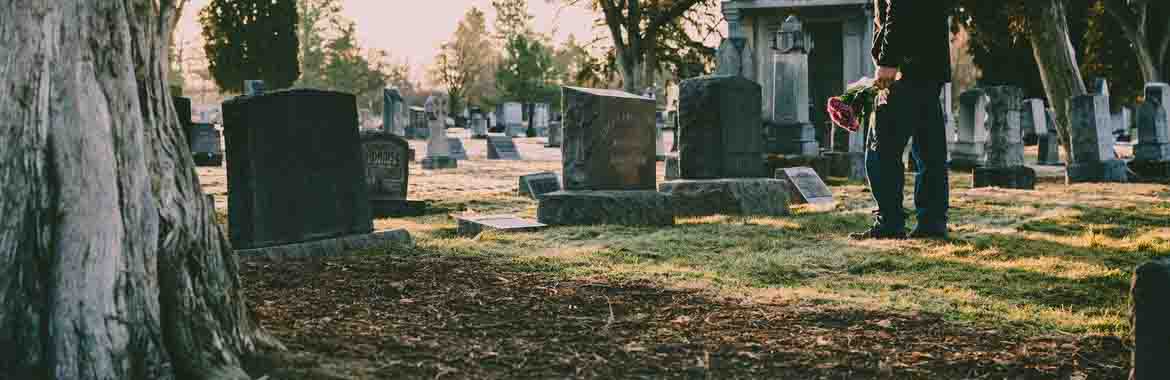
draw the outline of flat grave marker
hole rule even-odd
[[[515,232],[532,232],[547,227],[547,225],[531,220],[521,218],[511,215],[451,215],[458,221],[457,234],[463,236],[474,236],[486,230],[492,231]]]
[[[520,177],[519,191],[521,195],[526,195],[533,198],[539,198],[541,195],[562,190],[560,181],[556,173],[550,172],[544,172],[526,175]]]
[[[795,190],[792,195],[793,195],[794,204],[805,203],[816,205],[836,205],[832,192],[819,176],[812,168],[806,167],[796,167],[792,168],[785,168],[777,170],[777,178],[790,180]]]

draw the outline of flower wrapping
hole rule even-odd
[[[827,104],[827,111],[833,124],[850,132],[856,132],[861,129],[862,121],[868,121],[876,106],[884,103],[887,90],[879,90],[875,85],[875,79],[867,77],[852,83],[847,86],[846,90],[842,95],[830,98]]]

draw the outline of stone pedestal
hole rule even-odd
[[[1065,165],[1060,156],[1060,144],[1055,124],[1055,118],[1052,109],[1045,109],[1045,124],[1047,128],[1046,134],[1039,137],[1038,146],[1038,164],[1043,165]]]
[[[488,136],[488,120],[477,115],[472,117],[471,124],[471,139],[486,139]]]
[[[1141,265],[1135,270],[1131,284],[1132,321],[1134,344],[1131,380],[1143,380],[1170,379],[1170,259],[1163,258]]]
[[[1075,97],[1069,101],[1070,109],[1070,131],[1072,143],[1072,156],[1067,172],[1067,183],[1090,182],[1127,182],[1126,164],[1115,156],[1113,138],[1108,110],[1108,97],[1100,95],[1085,95]]]
[[[344,256],[372,249],[395,247],[414,247],[414,242],[408,231],[404,229],[390,230],[377,231],[367,234],[349,235],[326,239],[261,248],[239,249],[234,251],[239,257],[264,257],[274,260]]]
[[[659,185],[659,191],[671,197],[671,206],[675,216],[743,215],[748,216],[785,216],[790,214],[788,195],[792,184],[785,180],[758,178],[734,178],[732,179],[698,180],[685,180],[669,181]]]
[[[669,226],[674,224],[674,216],[669,196],[655,191],[561,191],[545,194],[540,200],[537,212],[539,222],[550,225],[600,225],[605,224],[620,225]]]
[[[1016,166],[1014,167],[980,167],[974,169],[974,187],[996,187],[1012,189],[1020,189],[1031,190],[1035,188],[1036,178],[1036,174],[1034,170],[1026,166]]]

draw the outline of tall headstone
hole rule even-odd
[[[987,118],[987,107],[990,100],[984,90],[976,88],[963,92],[960,96],[960,107],[959,120],[956,139],[951,145],[951,167],[958,169],[969,169],[983,165],[986,159],[985,146],[988,139]]]
[[[974,187],[988,187],[992,186],[1015,189],[1034,189],[1036,176],[1034,170],[1024,165],[1024,148],[1020,126],[1023,91],[1019,88],[1010,86],[997,86],[983,89],[990,99],[988,110],[989,141],[986,145],[986,161],[984,166],[975,168],[974,175]]]
[[[424,169],[448,169],[457,167],[457,160],[451,157],[450,146],[446,130],[447,109],[448,105],[445,96],[432,95],[426,100],[425,105],[430,133],[428,140],[426,158],[420,163]]]
[[[1135,158],[1130,163],[1130,168],[1143,180],[1164,180],[1170,177],[1170,85],[1163,83],[1150,83],[1145,86],[1145,101],[1138,110],[1138,143],[1135,147]]]
[[[406,140],[396,135],[384,132],[364,132],[361,136],[362,140],[361,145],[364,160],[366,176],[365,176],[372,212],[375,216],[391,216],[406,208],[409,179],[409,145]]]
[[[1038,164],[1043,165],[1064,165],[1060,158],[1060,143],[1055,121],[1054,112],[1050,109],[1045,109],[1044,113],[1045,117],[1044,125],[1046,129],[1046,133],[1038,138]]]
[[[684,80],[680,87],[679,129],[677,138],[679,149],[679,173],[681,179],[752,178],[768,178],[763,161],[763,147],[760,140],[762,123],[759,106],[761,89],[757,83],[739,76],[708,76]]]
[[[1132,370],[1130,380],[1154,380],[1170,378],[1170,259],[1163,258],[1140,265],[1134,272],[1131,283],[1131,322],[1134,341]]]
[[[563,87],[563,100],[565,105],[564,136],[562,151],[564,186],[566,190],[655,190],[654,111],[654,100],[620,91],[572,87]]]
[[[424,107],[410,107],[410,124],[407,128],[406,138],[413,139],[427,139],[430,135],[430,125],[426,110]]]
[[[1040,137],[1047,134],[1046,117],[1046,108],[1042,99],[1026,99],[1023,103],[1023,107],[1020,120],[1023,137],[1026,145],[1038,144]]]
[[[1116,158],[1114,147],[1114,139],[1110,122],[1108,98],[1103,95],[1082,95],[1069,99],[1070,126],[1069,130],[1072,148],[1070,163],[1067,172],[1067,183],[1087,182],[1127,182],[1126,163]]]
[[[306,89],[272,92],[259,96],[241,96],[223,103],[224,125],[228,150],[229,218],[230,238],[235,249],[258,248],[325,239],[372,231],[372,220],[359,134],[355,96],[350,94]]]
[[[383,91],[383,110],[382,117],[383,121],[382,128],[383,132],[389,133],[400,136],[405,136],[405,121],[403,116],[405,113],[405,104],[400,92],[397,88],[385,88]]]
[[[946,127],[948,141],[953,141],[953,137],[956,132],[956,122],[953,101],[953,90],[952,83],[945,83],[940,93],[940,103],[943,108],[944,120]]]
[[[549,104],[545,103],[536,103],[533,107],[533,113],[532,120],[537,136],[546,137],[549,133],[548,128],[549,130],[550,115]]]
[[[773,99],[768,99],[772,113],[768,117],[771,122],[776,145],[776,153],[805,156],[815,156],[820,152],[816,138],[816,130],[810,120],[809,59],[808,49],[810,42],[806,41],[802,22],[795,16],[789,16],[782,25],[778,45],[778,50],[774,55],[773,73],[774,83]]]

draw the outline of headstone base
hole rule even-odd
[[[770,130],[771,139],[766,139],[765,144],[765,151],[771,153],[776,153],[788,155],[815,156],[819,154],[819,145],[816,139],[816,128],[811,124],[804,123],[800,124],[784,124],[769,123],[764,127]]]
[[[371,210],[374,218],[381,218],[419,216],[424,215],[428,206],[427,201],[403,200],[371,200]]]
[[[752,178],[748,179],[682,180],[664,182],[659,185],[659,191],[671,197],[671,206],[675,216],[745,215],[754,216],[783,216],[790,215],[788,204],[788,195],[791,183],[785,180]]]
[[[547,225],[509,215],[489,215],[485,216],[479,215],[453,215],[458,224],[457,231],[457,235],[464,236],[474,236],[484,231],[525,232],[533,232],[547,227]]]
[[[982,167],[974,169],[974,188],[989,187],[997,187],[1011,189],[1020,189],[1031,190],[1035,188],[1036,178],[1036,174],[1034,170],[1025,166],[1000,168]]]
[[[205,154],[197,153],[193,155],[193,159],[196,166],[208,166],[215,167],[222,166],[223,160],[223,154]]]
[[[603,224],[653,226],[670,226],[674,224],[674,216],[670,202],[670,197],[656,191],[641,190],[637,191],[563,191],[545,194],[540,200],[537,213],[539,222],[550,225],[599,225]]]
[[[1165,379],[1170,378],[1170,325],[1170,301],[1170,258],[1163,258],[1140,265],[1134,272],[1130,289],[1131,302],[1132,334],[1134,341],[1132,370],[1130,380],[1141,380]]]
[[[829,162],[829,175],[835,177],[842,177],[857,181],[864,181],[866,178],[865,153],[855,152],[828,152],[824,154]]]
[[[1141,161],[1135,160],[1128,163],[1128,168],[1135,173],[1137,178],[1132,179],[1136,182],[1155,183],[1163,183],[1170,182],[1170,161]]]
[[[1122,183],[1127,182],[1127,164],[1123,161],[1114,159],[1112,160],[1082,163],[1073,163],[1068,166],[1067,170],[1066,183],[1107,182],[1118,182]]]
[[[404,229],[377,231],[367,234],[351,235],[334,238],[261,248],[234,250],[238,256],[260,256],[272,259],[282,259],[316,257],[334,257],[349,254],[368,249],[397,245],[409,247],[413,246],[413,240],[408,232]]]
[[[780,169],[795,167],[810,167],[822,178],[828,178],[832,170],[832,159],[824,155],[811,156],[795,155],[780,155],[772,154],[767,156],[765,161],[766,169],[766,173],[774,173]]]
[[[665,162],[665,180],[668,181],[679,179],[680,175],[680,161],[678,155],[667,155]]]
[[[458,167],[457,161],[453,158],[445,156],[433,156],[431,157],[427,157],[422,160],[421,165],[423,169],[432,170],[453,169]]]

